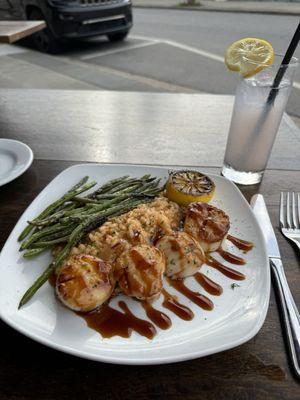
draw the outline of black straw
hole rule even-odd
[[[279,88],[282,79],[286,71],[287,67],[290,62],[299,42],[300,38],[300,22],[291,41],[276,75],[273,82],[271,91],[270,92],[267,101],[268,104],[272,104],[274,101],[278,92],[277,88]]]

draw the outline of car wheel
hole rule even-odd
[[[113,42],[121,41],[125,39],[129,32],[130,31],[124,31],[126,32],[121,32],[117,33],[109,34],[107,36],[110,41]]]
[[[35,47],[39,50],[46,53],[54,54],[58,53],[61,49],[60,43],[59,42],[54,36],[50,30],[47,25],[47,27],[40,31],[32,35],[31,39]],[[36,10],[32,10],[28,16],[29,21],[30,20],[45,20],[44,16],[43,15],[39,10],[35,9]]]

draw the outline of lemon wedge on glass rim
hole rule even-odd
[[[274,59],[274,50],[271,44],[267,41],[262,39],[256,38],[243,38],[231,44],[227,49],[225,56],[225,64],[229,70],[239,72],[241,76],[245,78],[250,77],[256,74],[266,67],[272,64]]]
[[[215,189],[215,185],[213,181],[207,176],[197,171],[189,170],[182,170],[178,171],[173,171],[169,173],[169,178],[166,184],[166,195],[168,199],[180,205],[184,206],[189,204],[193,202],[209,202],[212,198],[214,194]]]

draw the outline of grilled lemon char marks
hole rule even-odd
[[[169,174],[169,178],[166,185],[166,195],[170,200],[175,202],[183,206],[190,204],[192,202],[200,201],[203,202],[209,202],[212,198],[214,194],[215,189],[215,185],[211,179],[207,176],[197,171],[187,170],[183,170],[179,171],[174,171]]]

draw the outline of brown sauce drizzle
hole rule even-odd
[[[137,269],[141,270],[145,270],[150,268],[152,267],[152,263],[148,262],[136,249],[132,249],[130,252],[132,259],[135,264]]]
[[[149,261],[141,254],[135,249],[131,249],[130,254],[136,268],[139,272],[145,285],[145,289],[144,290],[149,293],[155,291],[152,278],[149,274],[149,268],[150,270],[153,266],[153,262]],[[127,282],[128,290],[134,292],[135,290],[138,291],[140,290],[140,284],[138,280],[136,279],[130,279],[129,275],[126,272],[127,278]]]
[[[151,340],[157,333],[155,326],[148,321],[140,319],[133,315],[124,301],[119,301],[118,305],[125,312],[123,313],[112,308],[108,305],[103,305],[99,310],[89,313],[76,313],[80,316],[85,319],[88,326],[99,333],[105,338],[110,338],[114,336],[120,336],[128,339],[131,336],[132,330]]]
[[[211,229],[214,235],[223,235],[228,232],[230,226],[229,223],[229,219],[225,224],[221,225],[209,217],[209,209],[214,208],[206,203],[193,203],[188,210],[188,216],[196,222],[199,228],[199,233],[202,237],[202,232],[204,231],[204,227],[207,226],[211,227]],[[220,210],[219,213],[226,215],[223,211]]]
[[[153,323],[161,329],[165,330],[171,327],[172,323],[171,319],[164,313],[154,308],[151,303],[145,301],[140,303],[144,309],[151,322],[136,317],[129,309],[124,300],[117,303],[123,312],[114,309],[107,304],[95,311],[88,313],[76,313],[80,316],[85,319],[88,326],[99,333],[104,338],[110,338],[114,336],[120,336],[124,338],[129,338],[134,331],[143,336],[151,339],[156,335],[157,331]],[[171,286],[198,306],[206,310],[211,310],[215,307],[210,299],[203,295],[190,289],[185,285],[183,280],[172,280],[168,277],[167,280]],[[188,321],[194,319],[194,314],[192,310],[179,302],[175,297],[163,289],[162,291],[163,299],[162,306],[172,312],[183,320]],[[206,264],[216,269],[226,276],[235,280],[245,280],[245,275],[221,263],[212,257],[207,255]],[[200,272],[198,272],[194,275],[194,279],[211,295],[218,296],[222,294],[223,290],[221,286]],[[246,252],[253,248],[253,243],[228,235],[227,239],[233,243],[237,248]],[[219,248],[218,252],[225,260],[233,264],[242,265],[246,263],[244,259]],[[144,272],[151,266],[137,251],[133,250],[131,254],[137,267]],[[56,282],[56,276],[53,272],[49,277],[48,281],[51,286],[55,286]],[[172,249],[178,251],[178,245],[175,241],[171,243]],[[161,233],[157,232],[154,243],[161,237]],[[135,233],[135,237],[138,238],[138,233]]]
[[[169,241],[171,245],[171,250],[174,252],[179,252],[179,257],[181,260],[184,256],[184,253],[182,248],[176,240],[169,240]]]
[[[223,289],[220,285],[213,281],[209,278],[203,274],[199,272],[198,272],[193,276],[198,283],[210,294],[212,295],[219,296],[222,294],[223,290]]]
[[[240,265],[242,265],[246,264],[246,261],[242,258],[235,255],[222,249],[223,248],[219,248],[217,251],[221,256],[224,259],[229,262],[233,264]]]
[[[163,231],[159,228],[160,229],[157,229],[151,239],[151,242],[155,247],[157,243],[164,235]]]
[[[231,235],[229,235],[228,234],[227,239],[239,249],[245,251],[243,252],[247,252],[249,251],[253,248],[254,244],[251,242],[240,239]]]
[[[169,293],[164,289],[163,288],[162,292],[164,299],[162,304],[163,306],[164,307],[172,312],[176,315],[183,320],[188,321],[192,320],[194,318],[194,314],[191,309],[185,306],[180,303]]]
[[[156,309],[148,302],[144,301],[145,302],[141,302],[142,306],[146,312],[147,315],[150,320],[161,329],[165,330],[171,327],[172,323],[171,319],[165,314],[162,312]]]
[[[169,240],[169,241],[171,245],[171,250],[175,252],[178,251],[182,250],[181,249],[181,248],[176,240],[172,240],[173,239]]]
[[[174,288],[189,299],[194,303],[200,307],[206,310],[211,310],[215,307],[214,306],[213,302],[205,296],[197,292],[195,292],[191,290],[186,286],[182,280],[172,280],[169,278],[167,278],[168,283]]]
[[[232,279],[239,280],[243,280],[246,278],[244,274],[240,273],[240,272],[233,269],[222,264],[211,256],[207,256],[206,260],[206,264],[216,269],[226,276]]]

